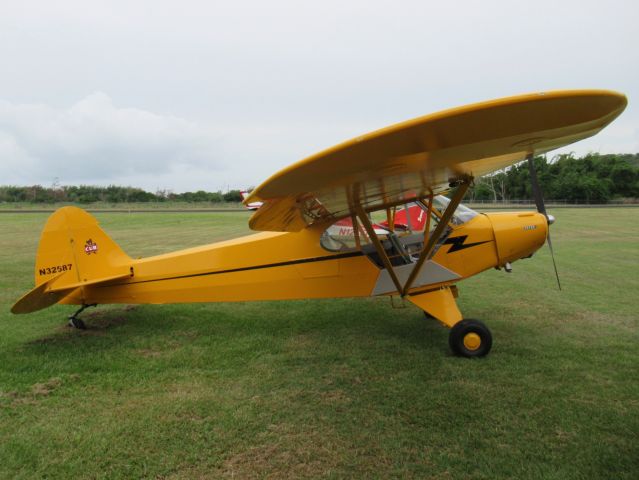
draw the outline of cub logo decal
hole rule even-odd
[[[86,242],[84,249],[85,253],[89,255],[93,253],[97,254],[98,249],[98,245],[95,243],[90,239],[89,238]]]

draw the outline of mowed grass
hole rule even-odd
[[[547,247],[530,259],[515,263],[512,275],[492,270],[460,284],[460,306],[467,317],[484,319],[494,334],[493,352],[485,359],[471,360],[453,357],[447,347],[448,331],[413,307],[394,309],[387,298],[278,302],[150,306],[102,306],[85,312],[86,332],[64,326],[73,308],[59,306],[26,316],[12,316],[8,308],[33,285],[32,270],[39,233],[47,217],[40,214],[0,214],[0,478],[254,478],[639,479],[639,340],[638,325],[639,209],[556,209],[552,233],[563,290],[558,292]],[[97,214],[104,229],[132,256],[150,255],[248,233],[245,213]]]

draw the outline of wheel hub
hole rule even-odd
[[[465,347],[469,350],[473,351],[478,349],[481,345],[481,339],[479,335],[473,332],[470,332],[465,335],[463,339],[463,343]]]

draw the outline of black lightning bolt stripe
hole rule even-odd
[[[482,244],[489,241],[484,241],[472,243],[464,244],[467,238],[467,234],[462,236],[454,237],[449,237],[442,245],[452,245],[450,249],[449,249],[447,253],[451,253]]]
[[[144,280],[130,281],[107,285],[95,285],[96,287],[101,288],[133,284],[155,282],[180,279],[214,275],[252,270],[262,269],[286,266],[299,264],[310,263],[360,256],[365,255],[360,251],[354,251],[339,254],[319,257],[307,258],[269,264],[257,265],[224,270],[212,271],[201,273],[191,274],[187,274],[175,276]]]

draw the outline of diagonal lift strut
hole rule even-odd
[[[406,295],[419,274],[424,263],[431,255],[437,243],[444,233],[450,220],[470,185],[472,181],[472,177],[468,176],[464,176],[455,183],[458,187],[442,215],[440,220],[432,235],[428,235],[428,240],[424,242],[424,246],[421,251],[418,259],[410,273],[406,282],[402,285],[386,252],[366,212],[359,202],[359,195],[355,195],[354,209],[357,217],[361,223],[374,246],[395,287],[402,297]],[[428,202],[429,210],[428,215],[430,216],[433,203],[431,194]],[[425,237],[429,232],[425,231]]]

